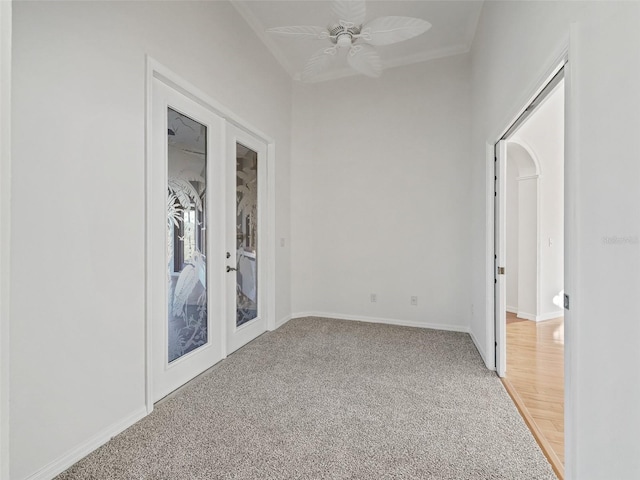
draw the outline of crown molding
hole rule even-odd
[[[470,51],[470,45],[462,44],[443,48],[395,58],[384,62],[383,69],[392,68],[414,64],[451,56],[467,53]]]
[[[390,69],[424,62],[446,57],[469,53],[470,47],[466,45],[455,46],[444,48],[438,50],[400,57],[383,62],[383,71]],[[319,75],[312,80],[304,83],[318,83],[353,76],[357,76],[362,75],[348,66]],[[298,73],[293,76],[293,80],[301,81],[300,74]]]

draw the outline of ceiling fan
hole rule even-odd
[[[334,0],[332,8],[336,21],[326,27],[312,26],[294,26],[270,28],[266,32],[296,39],[307,39],[328,40],[330,45],[314,52],[301,74],[301,81],[311,81],[332,64],[340,51],[346,51],[347,62],[357,72],[372,77],[379,77],[382,72],[382,65],[379,55],[374,47],[396,43],[415,37],[427,31],[432,25],[428,22],[419,18],[396,16],[380,17],[365,23],[366,9],[365,0]]]

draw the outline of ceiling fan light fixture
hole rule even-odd
[[[348,48],[352,46],[352,36],[348,33],[344,33],[340,35],[339,35],[337,39],[337,46],[341,48]]]

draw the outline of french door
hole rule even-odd
[[[225,240],[224,227],[225,203],[224,162],[225,160],[225,120],[155,78],[152,92],[151,158],[149,177],[149,214],[148,263],[152,349],[152,389],[154,402],[162,398],[223,358],[225,349],[224,326],[225,305],[224,264]]]
[[[227,185],[234,185],[227,192],[227,221],[226,230],[227,252],[227,284],[226,293],[227,315],[227,353],[231,353],[266,331],[265,287],[266,273],[266,202],[266,144],[254,136],[232,125],[227,125]]]
[[[147,264],[150,332],[151,393],[153,402],[158,401],[231,353],[266,331],[266,199],[267,146],[260,139],[235,126],[194,100],[154,78],[152,88],[148,208]]]

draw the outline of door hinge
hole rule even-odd
[[[504,275],[505,273],[505,267],[497,267],[497,271],[498,275]]]
[[[494,284],[497,284],[497,279],[494,278]]]
[[[497,197],[497,192],[494,191],[494,197]]]
[[[570,300],[569,295],[565,294],[564,295],[564,309],[569,310],[570,308]]]

